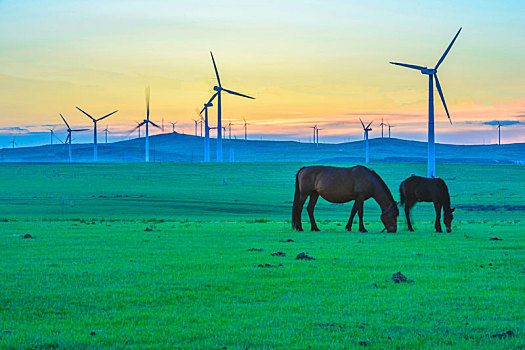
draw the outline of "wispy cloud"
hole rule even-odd
[[[495,120],[493,121],[485,122],[482,124],[486,125],[490,125],[494,126],[499,124],[502,125],[506,126],[520,124],[525,124],[519,121],[499,121]]]

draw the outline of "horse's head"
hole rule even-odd
[[[453,218],[453,213],[455,209],[456,208],[453,208],[449,211],[444,211],[444,215],[443,220],[446,227],[447,232],[450,233],[451,231],[451,225]]]
[[[381,215],[381,219],[388,233],[393,233],[397,232],[397,219],[399,215],[399,211],[396,202],[392,202],[389,206]]]

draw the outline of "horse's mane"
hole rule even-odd
[[[371,173],[375,178],[383,187],[383,188],[387,194],[387,195],[391,201],[395,202],[391,192],[386,184],[382,178],[373,170],[369,169]]]

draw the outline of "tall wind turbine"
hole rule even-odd
[[[107,127],[103,130],[105,133],[105,142],[107,145],[108,141],[108,135],[109,131],[108,129],[108,125],[105,126]]]
[[[77,109],[87,116],[93,121],[94,125],[94,154],[94,161],[96,162],[98,159],[98,153],[97,132],[97,122],[104,119],[117,112],[119,111],[117,110],[112,112],[104,116],[97,119],[94,118],[86,112],[81,109],[78,107],[76,107]]]
[[[319,131],[324,129],[321,129],[317,128],[316,131],[316,145],[318,148],[319,142]]]
[[[192,119],[194,122],[195,132],[195,136],[198,136],[198,127],[199,119]]]
[[[204,161],[206,162],[210,162],[210,137],[209,132],[210,128],[209,125],[208,112],[208,108],[213,106],[212,102],[214,99],[219,93],[217,91],[210,99],[207,103],[205,103],[203,108],[200,112],[200,114],[205,113],[204,122],[205,128],[204,149]]]
[[[370,125],[374,122],[370,122],[366,127],[361,119],[362,118],[359,118],[362,125],[364,131],[365,149],[365,163],[369,163],[369,144],[368,139],[369,141],[368,132],[371,131],[373,130],[370,127]]]
[[[501,126],[502,126],[500,122],[498,120],[498,127],[497,125],[498,133],[498,145],[501,145]]]
[[[316,136],[317,124],[312,127],[308,127],[311,128],[313,129],[313,143],[316,144]]]
[[[15,139],[14,135],[12,141],[8,142],[11,144],[12,144],[12,148],[14,149],[16,144]]]
[[[428,87],[429,85],[428,124],[428,166],[427,177],[436,177],[435,158],[435,147],[434,124],[434,110],[433,87],[433,81],[435,77],[436,86],[447,115],[451,124],[452,124],[441,87],[437,75],[437,69],[443,61],[457,38],[462,28],[460,28],[455,36],[439,60],[434,68],[429,68],[416,65],[393,62],[389,63],[417,70],[418,70],[423,74],[428,75],[429,79]]]
[[[218,83],[218,86],[214,86],[213,90],[217,91],[217,99],[218,97],[217,110],[218,119],[217,126],[217,162],[222,162],[223,158],[222,149],[222,132],[221,109],[221,92],[223,91],[229,94],[235,95],[251,99],[255,99],[254,98],[234,91],[223,88],[220,81],[219,75],[214,59],[212,52],[210,51],[211,56]]]
[[[149,162],[149,124],[150,124],[160,129],[161,129],[158,125],[149,120],[150,108],[149,109],[150,104],[150,86],[147,86],[145,90],[146,104],[146,119],[140,124],[145,124],[145,129],[146,127],[145,134],[146,132],[145,139],[145,162]]]
[[[88,130],[90,129],[71,129],[71,128],[63,116],[60,113],[60,115],[67,127],[67,133],[68,133],[65,143],[68,143],[69,147],[69,162],[72,162],[72,145],[71,147],[72,139],[72,132],[78,132]]]

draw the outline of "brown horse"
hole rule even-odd
[[[382,211],[381,219],[388,232],[397,232],[397,218],[399,214],[397,206],[390,191],[384,182],[374,171],[362,166],[356,166],[349,168],[326,166],[310,166],[301,168],[296,174],[296,186],[292,214],[292,228],[302,232],[301,214],[303,206],[309,195],[310,198],[307,208],[312,231],[319,231],[314,218],[314,208],[319,196],[332,203],[344,203],[355,200],[346,229],[350,231],[355,213],[359,213],[359,232],[367,232],[363,223],[363,202],[371,197],[375,199]]]
[[[403,181],[400,186],[400,194],[401,204],[404,204],[406,217],[409,231],[414,231],[409,217],[410,209],[418,202],[433,202],[434,204],[436,215],[435,226],[436,232],[442,232],[440,221],[441,209],[442,207],[444,212],[443,219],[447,232],[451,232],[451,223],[453,219],[453,213],[455,208],[450,209],[450,198],[448,189],[444,181],[438,178],[428,178],[412,175],[412,176]]]

